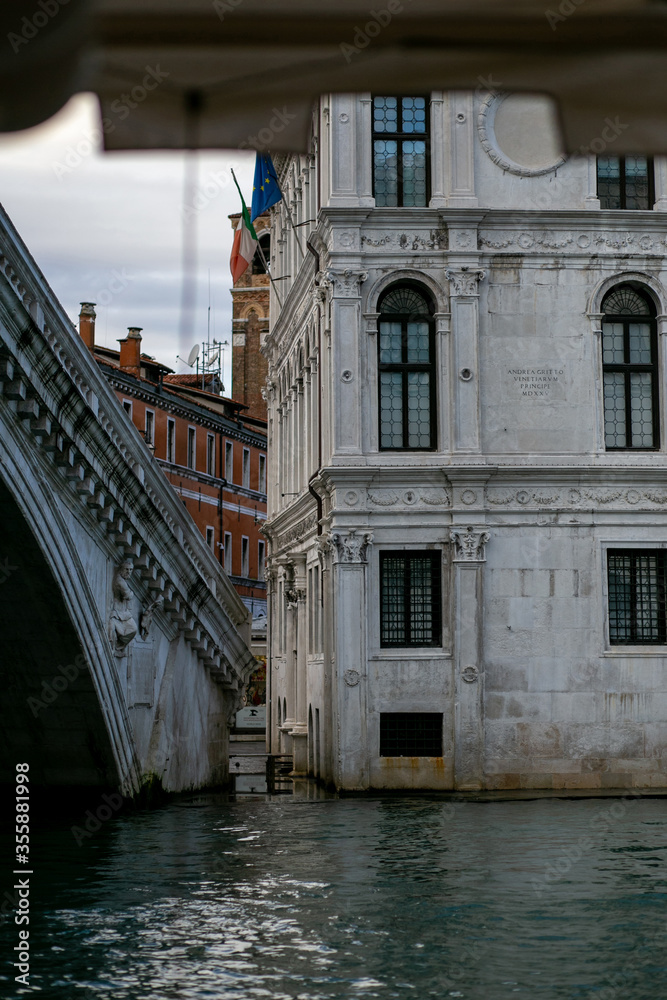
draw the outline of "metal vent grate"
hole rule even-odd
[[[400,756],[442,757],[442,733],[443,717],[441,713],[382,713],[380,717],[380,756],[389,757]]]

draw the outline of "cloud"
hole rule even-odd
[[[76,323],[80,301],[97,301],[99,341],[113,347],[129,326],[143,326],[144,349],[172,367],[177,367],[182,281],[182,249],[185,217],[184,192],[185,154],[180,152],[105,153],[100,149],[98,101],[91,94],[76,95],[52,120],[34,129],[0,137],[0,170],[3,205],[72,321]],[[228,215],[240,209],[235,185],[226,182],[233,164],[242,189],[250,198],[254,166],[254,153],[197,153],[197,191],[205,187],[208,197],[198,199],[199,211],[189,213],[197,232],[197,297],[193,328],[188,333],[189,344],[206,339],[209,269],[212,301],[212,335],[231,341],[231,305],[229,263],[233,235]],[[231,390],[229,374],[224,383]]]

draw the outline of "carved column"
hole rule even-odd
[[[308,734],[307,719],[307,617],[306,556],[300,554],[293,559],[294,574],[291,598],[295,605],[293,609],[294,635],[293,667],[294,675],[294,693],[295,703],[294,722],[291,728],[293,760],[293,769],[295,773],[306,774],[308,769],[307,750],[307,738]]]
[[[338,270],[331,269],[326,272],[326,279],[332,283],[332,369],[334,437],[333,449],[336,454],[362,455],[361,384],[360,357],[361,284],[367,279],[367,272],[352,269]]]
[[[367,662],[366,633],[367,629],[366,572],[372,533],[363,529],[342,529],[331,533],[329,545],[332,559],[335,670],[334,683],[336,717],[334,721],[334,779],[338,787],[348,790],[363,790],[369,787],[370,774],[367,729]]]
[[[479,336],[479,283],[485,276],[485,271],[472,267],[447,268],[445,274],[450,283],[453,368],[452,377],[454,382],[453,397],[454,408],[453,419],[453,451],[476,453],[480,452],[480,415],[478,342]]]
[[[296,651],[297,609],[297,596],[291,564],[286,567],[287,570],[284,583],[285,642],[284,658],[285,670],[285,695],[287,703],[285,717],[283,718],[282,729],[284,735],[290,738],[285,740],[287,753],[292,751],[291,738],[292,728],[296,725]]]
[[[454,590],[455,609],[454,614],[455,730],[455,751],[454,770],[455,788],[463,790],[475,790],[483,787],[484,728],[483,712],[482,612],[483,608],[483,565],[485,561],[485,545],[490,536],[482,525],[451,528],[450,538],[455,550],[453,561],[455,575]]]

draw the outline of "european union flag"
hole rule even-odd
[[[282,193],[279,186],[275,170],[270,155],[257,152],[251,208],[251,221],[253,221],[268,209],[282,199]]]

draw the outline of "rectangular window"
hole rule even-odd
[[[230,576],[232,573],[232,536],[230,532],[224,532],[224,569]]]
[[[206,542],[209,547],[213,550],[214,549],[215,529],[211,526],[206,526]]]
[[[123,399],[122,404],[123,408],[130,418],[132,417],[132,401],[127,399]]]
[[[608,550],[607,556],[608,570],[609,635],[611,644],[665,644],[667,640],[665,605],[666,562],[664,550]]]
[[[260,540],[258,543],[258,580],[262,581],[265,580],[265,542]]]
[[[397,756],[442,757],[442,735],[443,717],[441,713],[380,713],[380,756],[391,757]]]
[[[196,429],[192,427],[188,427],[187,452],[187,464],[189,468],[194,469],[196,468]]]
[[[207,474],[213,476],[215,475],[215,436],[212,434],[207,434]]]
[[[381,647],[418,646],[441,646],[441,552],[380,552],[380,617]]]
[[[155,432],[155,415],[153,411],[147,409],[145,413],[145,433],[144,435],[146,443],[149,447],[153,447],[155,442],[154,440]]]
[[[426,97],[378,96],[373,98],[373,188],[376,207],[422,207],[428,205],[429,193],[429,181],[428,170],[429,150],[428,127],[429,102]]]
[[[597,161],[597,188],[601,209],[652,210],[654,202],[654,178],[653,161],[645,156],[598,156]]]
[[[173,463],[175,462],[175,421],[172,419],[168,419],[167,424],[167,441],[166,458],[168,462]]]
[[[259,456],[259,476],[258,489],[260,493],[266,494],[266,456],[261,454]]]
[[[227,441],[225,444],[225,467],[224,476],[227,482],[233,482],[233,444]]]
[[[249,576],[249,540],[246,536],[242,536],[242,556],[241,575],[247,579]]]
[[[242,486],[249,489],[250,485],[250,453],[249,449],[245,448],[243,449],[242,472]]]

